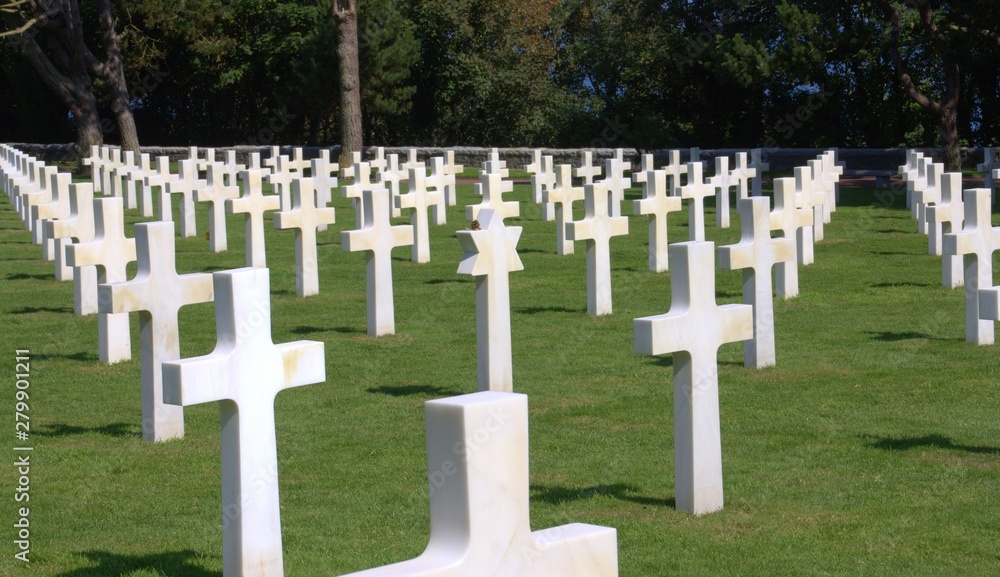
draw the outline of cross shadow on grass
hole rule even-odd
[[[870,283],[869,288],[892,288],[915,287],[925,288],[927,287],[936,286],[928,283],[924,283],[904,281],[892,282]]]
[[[451,397],[465,394],[471,391],[457,391],[438,386],[424,385],[405,385],[403,386],[381,386],[368,388],[366,392],[377,394],[382,394],[394,397],[416,396],[435,397]]]
[[[6,278],[8,280],[27,280],[31,279],[38,280],[49,280],[54,278],[54,276],[50,274],[37,274],[33,275],[24,273],[8,274]]]
[[[95,433],[100,435],[120,438],[135,437],[140,437],[142,433],[139,425],[120,422],[93,427],[87,427],[63,423],[47,424],[38,429],[34,429],[31,434],[46,437],[63,437]]]
[[[938,337],[933,336],[923,332],[908,331],[906,332],[879,331],[865,331],[865,334],[870,336],[874,340],[884,342],[897,342],[907,340],[916,340],[920,339],[935,340],[945,340]]]
[[[931,448],[961,451],[975,454],[1000,455],[1000,447],[977,446],[957,444],[949,437],[936,434],[920,436],[898,437],[884,437],[868,435],[861,436],[870,440],[869,447],[889,451],[904,451],[916,448]]]
[[[347,326],[333,327],[321,327],[306,325],[301,325],[291,330],[290,332],[298,335],[304,335],[327,332],[334,332],[344,334],[363,334],[367,331],[361,328]]]
[[[473,279],[469,277],[454,277],[456,278],[438,279],[433,279],[425,281],[424,284],[428,284],[433,285],[451,283],[467,283],[472,282]]]
[[[531,315],[545,313],[586,313],[586,308],[579,308],[575,309],[561,306],[551,306],[549,307],[524,307],[516,309],[513,311],[519,314],[526,314]]]
[[[209,571],[192,563],[198,558],[198,554],[192,550],[175,551],[143,555],[126,555],[103,551],[89,550],[77,554],[98,565],[60,573],[55,577],[118,577],[146,571],[167,577],[222,577],[222,572]]]
[[[531,499],[553,504],[557,504],[588,499],[598,496],[608,496],[619,500],[632,502],[647,506],[676,508],[675,498],[661,498],[638,495],[638,487],[625,483],[611,483],[579,488],[574,488],[558,486],[530,485]]]
[[[39,312],[60,313],[67,313],[72,314],[75,310],[71,307],[31,307],[27,306],[17,309],[11,310],[9,314],[17,315],[39,313]]]
[[[99,360],[99,356],[93,353],[82,351],[70,354],[33,354],[31,358],[34,361],[59,359],[66,360],[70,360],[89,363],[98,362]]]

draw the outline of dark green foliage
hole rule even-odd
[[[891,38],[885,6],[901,9],[900,51],[920,92],[939,101],[945,88],[940,56],[957,56],[962,71],[958,129],[963,145],[987,145],[1000,143],[1000,87],[996,64],[1000,59],[1000,5],[989,3],[941,3],[933,8],[941,40],[933,43],[919,21],[916,2],[831,2],[796,0],[767,3],[732,0],[360,0],[359,31],[363,124],[365,144],[419,145],[633,146],[644,149],[683,146],[846,146],[865,147],[932,146],[940,142],[938,121],[902,91],[888,48]],[[328,0],[120,1],[116,6],[137,120],[144,142],[160,144],[336,144],[339,139],[337,29]],[[19,106],[18,121],[31,129],[26,140],[67,140],[64,115],[43,102],[29,113]],[[12,75],[8,54],[4,56],[4,117],[39,88]],[[5,125],[3,134],[25,134]]]

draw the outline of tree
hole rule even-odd
[[[56,1],[44,4],[35,0],[15,0],[1,7],[5,17],[6,35],[17,51],[29,62],[48,88],[57,95],[73,116],[77,130],[77,154],[81,158],[89,154],[90,146],[103,144],[97,101],[89,72],[88,51],[84,42],[82,21],[77,2],[72,0]]]
[[[959,170],[961,165],[958,125],[958,109],[962,92],[960,66],[947,37],[936,22],[934,11],[930,3],[925,1],[918,4],[918,19],[925,44],[924,49],[940,62],[940,74],[943,84],[939,100],[935,101],[919,88],[912,77],[909,64],[901,53],[900,45],[902,16],[899,7],[889,3],[885,6],[886,18],[890,25],[891,35],[888,48],[900,84],[907,95],[922,108],[936,118],[944,151],[946,169],[950,171]]]
[[[337,22],[338,34],[337,52],[340,69],[341,157],[339,161],[342,167],[350,164],[351,152],[360,151],[362,146],[362,122],[358,38],[358,17],[356,0],[333,0],[332,7],[333,15]]]
[[[7,37],[69,110],[77,126],[77,147],[80,158],[89,153],[90,146],[104,143],[92,77],[96,76],[110,88],[110,103],[115,116],[123,147],[127,150],[138,151],[139,145],[128,96],[117,33],[114,28],[110,0],[98,0],[98,18],[105,55],[105,61],[99,60],[88,47],[85,37],[83,20],[77,0],[13,0],[0,6],[0,13],[4,13],[5,31],[1,35]]]
[[[122,149],[138,153],[140,149],[127,83],[125,78],[122,55],[111,9],[111,0],[97,0],[99,25],[106,58],[102,63],[88,51],[91,71],[102,79],[109,90],[110,106],[119,130]]]

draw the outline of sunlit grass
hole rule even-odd
[[[873,208],[872,190],[843,190],[843,202],[816,248],[816,263],[800,271],[801,297],[775,303],[778,366],[763,370],[744,369],[740,343],[719,351],[726,509],[698,519],[673,510],[672,396],[670,359],[638,356],[632,352],[632,319],[669,310],[671,276],[647,271],[646,218],[630,218],[630,236],[612,239],[614,315],[597,319],[586,314],[585,249],[579,242],[574,256],[556,256],[554,223],[543,222],[526,186],[513,193],[522,202],[520,254],[526,269],[510,275],[515,390],[530,395],[532,527],[584,522],[618,528],[621,575],[996,575],[1000,568],[1000,440],[997,347],[977,347],[964,341],[963,291],[942,288],[940,265],[902,206]],[[454,232],[467,226],[462,206],[449,208],[447,226],[431,227],[432,263],[411,264],[408,247],[395,250],[396,336],[373,339],[365,335],[364,256],[341,251],[339,231],[353,226],[354,216],[345,199],[337,198],[338,223],[319,235],[320,296],[296,298],[293,233],[266,227],[275,343],[310,338],[326,342],[327,382],[282,392],[276,406],[286,575],[338,575],[419,555],[429,534],[422,405],[424,401],[476,390],[474,280],[455,274],[461,252]],[[31,349],[32,564],[13,562],[12,529],[4,530],[2,574],[52,576],[221,576],[221,534],[218,411],[210,405],[187,408],[185,439],[157,445],[141,442],[137,337],[132,361],[107,366],[97,363],[96,317],[74,317],[71,283],[59,283],[4,198],[0,197],[0,260],[4,420],[12,430],[14,349]],[[213,255],[204,236],[176,241],[180,273],[224,270],[244,264],[242,219],[230,217],[229,252]],[[181,310],[181,356],[206,355],[216,342],[212,305]],[[717,271],[719,303],[740,302],[740,272]],[[13,476],[10,467],[2,474],[4,520],[14,518]],[[734,211],[733,228],[718,231],[710,213],[708,237],[721,244],[737,241],[740,227]],[[686,239],[686,213],[671,216],[671,240]],[[478,202],[470,186],[461,186],[459,205]],[[207,209],[199,205],[199,233],[207,231]],[[129,210],[128,234],[139,219]]]

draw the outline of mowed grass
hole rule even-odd
[[[760,371],[742,367],[742,343],[720,349],[720,388],[726,508],[699,519],[674,510],[671,357],[644,357],[633,353],[632,319],[668,312],[671,276],[647,271],[647,218],[631,216],[629,236],[612,239],[614,315],[597,318],[586,315],[585,244],[570,256],[555,255],[555,224],[544,222],[525,185],[509,196],[522,201],[520,252],[525,270],[510,274],[515,390],[530,397],[531,524],[536,530],[579,521],[617,528],[621,575],[641,577],[660,575],[996,575],[1000,570],[1000,406],[998,349],[964,342],[964,292],[941,287],[941,259],[930,255],[899,195],[891,208],[875,202],[872,190],[843,189],[841,205],[815,251],[815,264],[800,269],[801,296],[775,302],[778,366]],[[276,401],[285,572],[290,576],[337,575],[415,557],[425,548],[429,531],[423,402],[476,391],[475,280],[455,273],[462,254],[454,231],[465,228],[464,205],[478,202],[470,186],[461,186],[445,226],[431,227],[432,263],[413,264],[407,247],[393,252],[396,335],[374,339],[365,334],[364,255],[340,250],[340,231],[353,228],[354,214],[343,197],[335,199],[338,223],[319,235],[320,296],[296,298],[293,233],[266,226],[275,343],[307,339],[326,342],[327,382],[281,392]],[[1,413],[14,448],[14,350],[31,352],[31,564],[14,561],[12,522],[5,522],[1,574],[34,576],[221,576],[219,414],[215,404],[186,408],[186,438],[157,445],[141,441],[137,320],[133,314],[133,360],[109,366],[97,362],[97,317],[74,317],[72,283],[58,283],[4,197],[0,197]],[[244,266],[243,217],[229,217],[229,252],[214,254],[208,251],[206,206],[198,205],[199,237],[177,240],[177,270],[185,274]],[[182,357],[208,354],[215,344],[214,307],[206,304],[184,308],[179,316]],[[718,303],[741,302],[741,272],[717,271]],[[3,519],[14,520],[16,475],[6,466],[2,475]],[[709,209],[707,237],[721,245],[739,238],[739,220],[734,210],[732,229],[719,230]],[[671,215],[671,240],[687,239],[686,212]],[[128,232],[141,219],[128,210]]]

